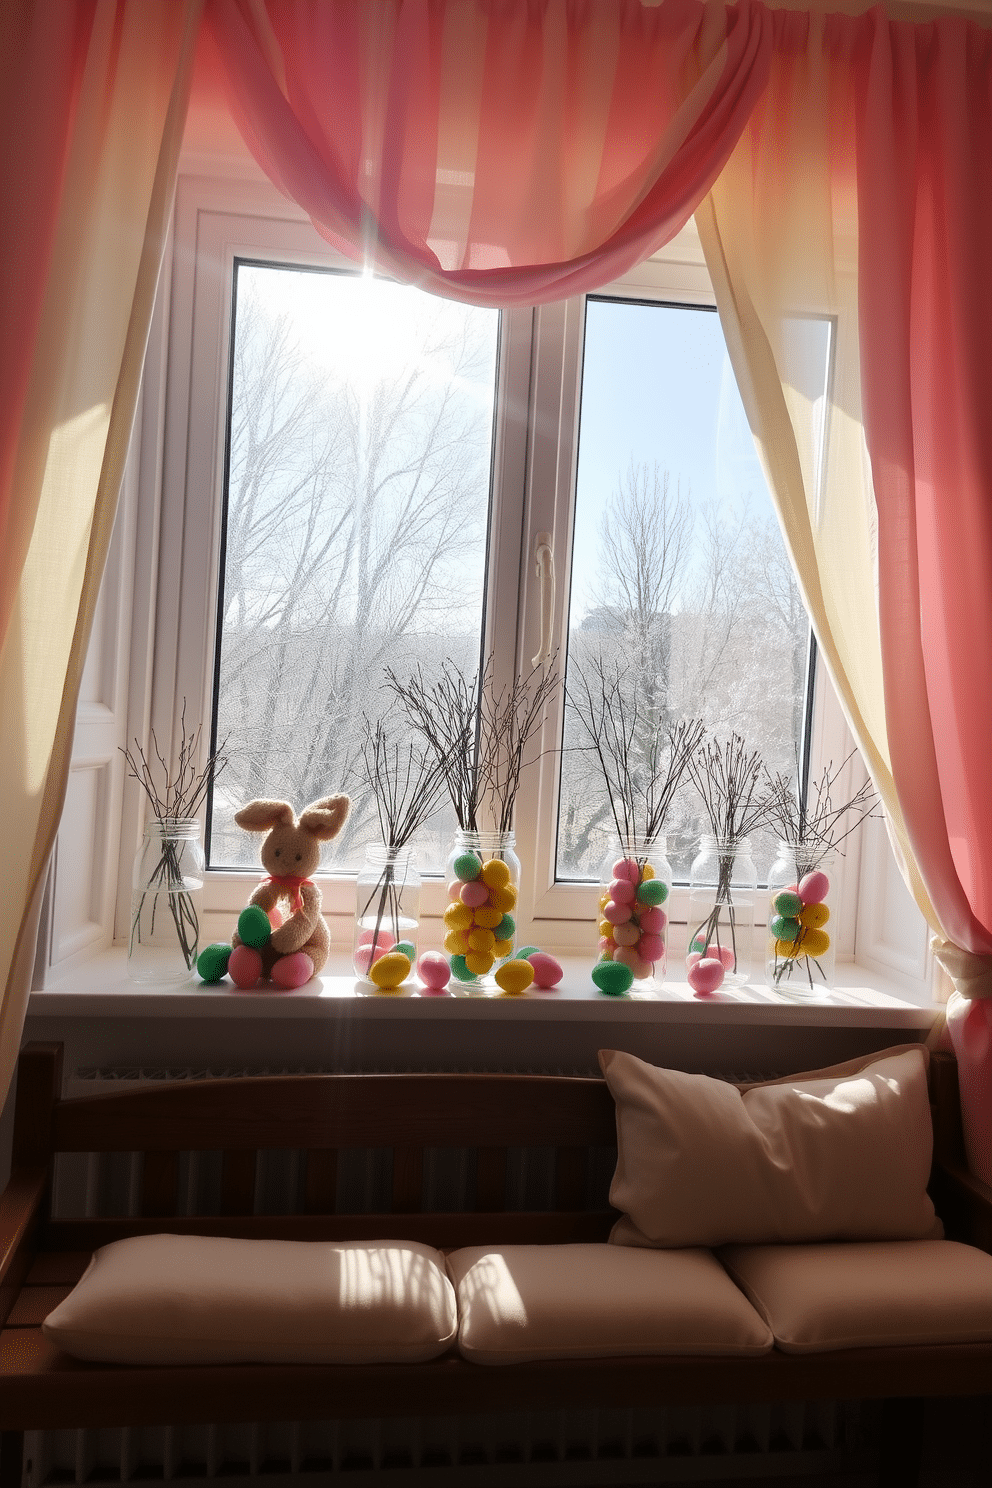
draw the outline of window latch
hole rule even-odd
[[[553,653],[553,636],[555,597],[555,570],[551,534],[545,531],[536,533],[535,550],[536,571],[540,586],[540,648],[532,660],[532,667],[544,665],[549,661]]]

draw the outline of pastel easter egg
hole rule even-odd
[[[828,877],[824,872],[817,870],[806,875],[800,882],[798,888],[799,895],[804,905],[822,902],[826,897],[830,887]]]
[[[822,929],[813,929],[804,934],[800,943],[800,954],[816,959],[824,955],[830,944],[830,935]]]
[[[474,925],[496,931],[503,918],[500,911],[487,903],[476,908],[474,912]]]
[[[232,951],[231,945],[224,943],[214,943],[205,947],[200,953],[196,962],[197,973],[205,983],[218,983],[225,976]]]
[[[622,858],[613,863],[611,874],[614,879],[624,879],[636,885],[640,878],[640,868],[635,858]]]
[[[726,946],[708,945],[705,951],[704,958],[710,958],[719,960],[726,970],[733,970],[736,964],[736,957],[732,946]]]
[[[356,946],[353,957],[353,963],[356,974],[366,977],[373,961],[372,947],[367,944]]]
[[[465,964],[468,970],[475,976],[485,975],[493,968],[495,957],[490,952],[470,951],[465,955]]]
[[[439,951],[429,951],[422,953],[417,963],[417,972],[420,979],[426,988],[433,992],[440,992],[446,988],[450,979],[451,971],[446,959]]]
[[[465,955],[456,954],[451,957],[450,967],[452,975],[459,981],[469,983],[477,980],[476,974],[467,967]]]
[[[613,938],[615,927],[607,919],[601,919],[598,926],[599,935],[611,938]]]
[[[450,955],[465,954],[470,948],[468,943],[467,932],[463,930],[449,931],[445,936],[443,943],[445,951]]]
[[[520,949],[517,953],[518,957],[523,958],[528,958],[533,954],[539,951],[539,947],[530,945],[528,945]]]
[[[268,944],[273,929],[266,913],[259,905],[249,905],[239,915],[237,927],[240,939],[244,944],[253,948],[259,948]]]
[[[515,933],[516,929],[516,923],[513,917],[508,914],[503,914],[495,927],[495,932],[497,940],[504,940],[511,939]]]
[[[643,932],[659,934],[667,923],[667,913],[659,907],[653,906],[646,906],[638,909],[637,920]]]
[[[499,859],[491,859],[482,866],[481,875],[482,879],[489,888],[502,888],[508,885],[510,880],[510,870],[506,862]]]
[[[631,909],[629,905],[620,905],[611,900],[604,909],[603,914],[604,919],[614,925],[619,925],[625,923],[631,919]]]
[[[641,881],[656,878],[655,870],[650,863],[645,862],[640,866],[639,873]]]
[[[642,958],[647,961],[653,963],[661,957],[664,947],[664,943],[661,935],[651,934],[643,934],[640,938],[637,948]]]
[[[450,904],[444,912],[443,921],[448,930],[461,930],[468,929],[473,923],[473,912],[469,906],[460,901],[456,903]]]
[[[640,929],[636,923],[630,921],[626,923],[617,925],[614,929],[613,939],[617,945],[627,946],[636,945],[641,935]]]
[[[369,979],[382,990],[392,990],[398,987],[409,975],[411,968],[411,961],[404,953],[393,950],[374,961],[367,974]]]
[[[460,902],[462,883],[456,876],[449,885],[447,891],[449,900],[455,902]]]
[[[655,906],[660,905],[667,896],[667,888],[663,881],[652,877],[641,882],[636,890],[636,898],[639,903]]]
[[[412,941],[398,941],[393,948],[393,951],[406,955],[412,964],[416,958],[416,947]]]
[[[635,980],[645,980],[653,976],[654,970],[654,963],[639,956],[631,967],[633,974]]]
[[[512,938],[496,939],[493,948],[493,954],[496,959],[501,959],[511,955],[513,952],[513,945]]]
[[[688,953],[685,959],[687,968],[690,968],[696,964],[702,959],[702,952],[699,950],[693,950]]]
[[[517,900],[517,892],[510,883],[503,886],[497,886],[488,891],[488,903],[503,913],[509,913],[515,908]]]
[[[799,916],[799,924],[808,929],[820,929],[826,924],[830,917],[830,911],[826,903],[818,902],[807,905]]]
[[[777,914],[786,918],[797,918],[803,907],[803,903],[797,891],[792,889],[785,889],[778,893],[773,900],[773,907]]]
[[[598,944],[600,954],[602,959],[612,959],[615,948],[615,942],[604,937],[600,937]]]
[[[393,948],[395,944],[395,937],[383,926],[379,926],[377,931],[374,927],[364,930],[359,934],[358,945],[375,945],[377,956],[385,953]]]
[[[690,951],[699,952],[702,957],[706,950],[706,939],[700,936],[693,937],[690,947]]]
[[[496,940],[494,933],[491,929],[477,927],[468,932],[468,945],[473,952],[492,953]]]
[[[454,872],[463,883],[473,881],[479,878],[483,867],[481,860],[475,852],[465,852],[458,855],[454,860],[452,867]]]
[[[782,959],[794,959],[803,954],[799,939],[791,942],[776,940],[775,945],[775,952],[778,957]]]
[[[636,886],[628,880],[620,879],[613,879],[610,885],[610,897],[614,903],[631,904],[635,899]]]
[[[613,960],[633,968],[640,959],[634,947],[630,946],[618,946],[614,952]]]
[[[461,883],[460,897],[463,904],[473,908],[486,904],[488,899],[488,890],[483,882],[476,880]]]
[[[598,901],[598,907],[601,912],[606,903],[610,901],[611,895],[610,891],[607,887],[600,895]]]
[[[593,969],[591,975],[594,983],[602,994],[609,996],[622,996],[629,991],[633,981],[632,968],[614,961],[598,963]]]
[[[705,995],[716,991],[724,980],[725,970],[722,961],[712,957],[704,957],[688,970],[687,981],[695,993]]]
[[[278,905],[275,905],[266,913],[272,930],[279,929],[284,922],[284,917],[282,912]]]
[[[771,919],[770,929],[775,938],[782,941],[791,942],[797,938],[800,932],[800,919],[777,915]]]
[[[495,972],[495,980],[505,994],[518,995],[531,985],[535,979],[534,969],[528,960],[511,959]]]
[[[534,971],[534,985],[543,990],[548,990],[558,985],[563,976],[563,968],[560,962],[553,956],[545,952],[538,951],[533,953],[527,958]]]

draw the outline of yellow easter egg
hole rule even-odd
[[[368,972],[368,978],[376,985],[385,991],[397,988],[409,975],[411,968],[411,961],[403,952],[389,952],[371,965]]]
[[[801,925],[811,930],[820,929],[828,921],[830,914],[828,906],[824,903],[816,903],[805,906],[798,917]]]
[[[495,929],[500,922],[503,916],[502,912],[489,904],[485,904],[477,908],[474,913],[474,925],[490,929]]]
[[[533,968],[527,960],[511,960],[495,972],[495,980],[504,992],[510,995],[516,995],[522,992],[533,982],[535,974]]]
[[[487,952],[469,951],[465,957],[465,963],[469,971],[478,976],[484,975],[490,971],[494,963],[494,956]]]
[[[830,944],[830,935],[822,929],[812,929],[801,936],[799,943],[799,953],[816,959],[825,954]]]
[[[511,954],[513,949],[513,942],[510,938],[496,941],[493,947],[493,954],[496,959],[501,959]]]
[[[614,939],[613,933],[614,929],[613,924],[609,921],[602,919],[599,924],[599,934],[601,938],[605,938]]]
[[[449,930],[461,930],[468,929],[473,922],[472,909],[460,901],[449,905],[444,912],[443,918],[446,926]]]
[[[492,929],[481,928],[475,928],[468,932],[468,945],[471,950],[482,953],[492,953],[496,938]]]
[[[789,942],[779,940],[775,942],[775,952],[778,957],[785,959],[792,959],[801,954],[800,950],[799,941]]]
[[[501,914],[512,911],[517,901],[517,892],[510,884],[503,887],[496,887],[490,890],[489,899],[490,906],[500,910]]]
[[[646,880],[652,879],[656,876],[655,871],[651,864],[645,863],[641,869],[640,877],[642,882]]]
[[[464,930],[456,930],[448,932],[443,941],[444,949],[451,955],[463,954],[469,949],[467,935]]]
[[[611,897],[609,890],[602,892],[598,902],[598,906],[601,912],[605,908]]]
[[[503,887],[509,883],[510,873],[508,865],[500,859],[493,859],[486,862],[482,868],[481,877],[483,881],[490,889]]]

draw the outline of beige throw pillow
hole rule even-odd
[[[437,1357],[454,1341],[457,1323],[454,1292],[440,1252],[419,1243],[390,1241],[355,1244],[253,1240],[159,1234],[125,1239],[98,1250],[79,1284],[43,1323],[43,1332],[58,1348],[81,1359],[140,1364],[275,1362],[316,1363],[415,1362]]]
[[[872,1060],[854,1072],[740,1088],[721,1080],[656,1067],[619,1051],[600,1051],[600,1063],[617,1105],[618,1161],[610,1193],[611,1202],[628,1217],[616,1225],[610,1240],[619,1244],[673,1247],[844,1239],[923,1239],[942,1233],[926,1188],[931,1167],[932,1137],[925,1050],[914,1048]]]
[[[754,1355],[771,1349],[771,1332],[711,1254],[704,1250],[666,1251],[627,1251],[604,1244],[551,1244],[468,1248],[448,1255],[448,1266],[458,1291],[460,1353],[473,1362],[495,1366],[542,1359],[573,1359],[644,1355]]]
[[[720,1254],[726,1268],[771,1328],[779,1348],[786,1353],[808,1353],[860,1347],[904,1346],[992,1340],[992,1257],[968,1245],[940,1240],[777,1246],[729,1247]]]

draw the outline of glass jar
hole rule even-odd
[[[356,880],[356,907],[353,952],[355,974],[366,979],[371,964],[396,949],[407,955],[412,970],[418,955],[422,883],[413,848],[389,848],[382,844],[369,844],[365,850],[365,862]]]
[[[628,964],[640,989],[663,985],[667,969],[668,918],[667,905],[672,883],[672,869],[667,857],[667,842],[663,836],[650,841],[634,838],[618,844],[605,861],[602,873],[598,923],[600,960],[613,960]]]
[[[690,871],[690,889],[687,946],[687,966],[706,955],[722,962],[724,971],[720,984],[743,985],[751,977],[757,894],[757,876],[749,838],[720,838],[711,834],[703,834]]]
[[[516,917],[520,880],[520,862],[515,850],[513,831],[484,833],[459,829],[446,865],[445,876],[448,903],[444,913],[444,948],[449,957],[454,987],[466,991],[498,991],[494,973],[513,956],[516,940]]]
[[[829,903],[837,854],[782,840],[768,878],[769,899],[766,948],[766,979],[770,987],[808,995],[833,986],[835,962],[835,925],[829,924],[831,913]]]
[[[142,842],[134,859],[128,947],[129,976],[139,983],[170,983],[186,981],[195,969],[198,952],[200,914],[205,866],[199,822],[196,818],[152,819],[146,823]]]

